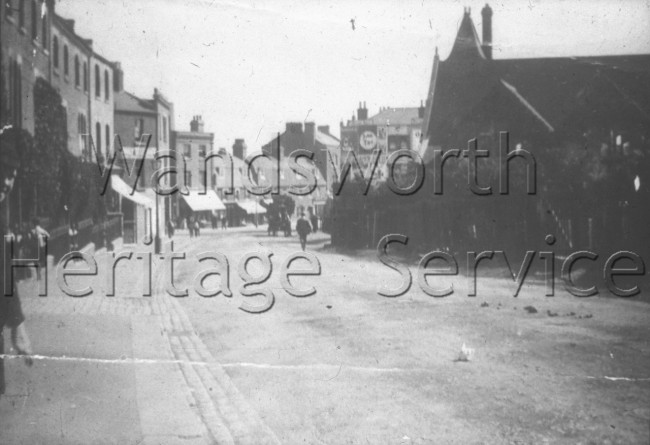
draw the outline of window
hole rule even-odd
[[[193,187],[192,186],[192,176],[191,172],[186,172],[185,179],[185,186],[189,188]]]
[[[63,55],[64,75],[68,77],[69,71],[69,57],[68,46],[64,44]]]
[[[199,154],[201,157],[205,157],[206,156],[206,152],[207,148],[206,145],[200,145],[199,148]]]
[[[109,124],[105,125],[105,133],[106,159],[108,159],[110,154],[110,150],[111,136],[110,129]]]
[[[184,148],[183,155],[187,158],[191,158],[191,144],[184,144]]]
[[[104,83],[105,95],[105,99],[108,100],[109,98],[110,92],[110,88],[109,75],[108,70],[105,70],[104,75]]]
[[[80,139],[80,144],[82,151],[87,157],[91,153],[87,153],[87,149],[86,142],[87,138],[86,121],[85,115],[82,113],[78,113],[78,132]]]
[[[95,95],[96,97],[100,97],[101,93],[101,82],[100,69],[98,65],[96,63],[95,68]]]
[[[42,21],[41,24],[42,28],[41,32],[42,36],[42,46],[45,50],[48,46],[48,26],[47,28],[48,23],[47,19],[47,15],[43,15]]]
[[[22,84],[21,67],[18,62],[10,58],[9,61],[9,108],[11,111],[12,123],[17,128],[22,128]]]
[[[98,154],[101,154],[102,149],[101,136],[101,125],[98,121],[96,124],[96,141],[95,139],[96,150]]]
[[[52,46],[53,58],[53,62],[54,68],[58,68],[59,66],[59,48],[58,37],[54,35],[53,40]]]
[[[85,116],[83,113],[79,113],[78,116],[78,133],[82,135],[86,133],[86,121]]]
[[[74,72],[75,86],[78,87],[80,86],[80,63],[78,55],[75,55],[74,62]]]
[[[34,41],[38,38],[38,9],[37,4],[35,0],[32,0],[31,9],[31,36]]]
[[[84,62],[83,67],[83,88],[85,92],[88,92],[88,69],[87,62]]]
[[[163,126],[162,124],[163,140],[165,142],[167,142],[167,118],[164,116],[163,115],[162,120]]]
[[[19,0],[19,26],[24,29],[25,21],[25,0]]]
[[[136,118],[135,120],[134,131],[134,136],[137,142],[138,139],[142,136],[143,132],[143,119]]]

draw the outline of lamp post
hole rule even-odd
[[[159,194],[155,186],[153,189],[155,194],[155,209],[156,213],[155,226],[156,231],[154,241],[154,253],[157,254],[161,253],[161,241],[159,229]],[[158,147],[156,147],[156,159],[158,159]]]

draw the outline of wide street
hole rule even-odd
[[[142,297],[143,276],[140,259],[117,267],[116,298],[105,297],[101,291],[78,300],[63,295],[35,298],[33,283],[23,283],[23,302],[37,359],[30,369],[18,359],[7,359],[8,395],[0,401],[0,443],[251,443],[321,444],[540,443],[645,443],[650,439],[649,304],[633,299],[617,299],[604,295],[583,299],[568,295],[558,284],[555,298],[544,297],[544,283],[533,274],[517,298],[512,298],[513,284],[489,271],[478,279],[478,297],[468,297],[464,277],[454,277],[455,294],[445,298],[428,297],[415,283],[405,296],[389,299],[376,293],[382,285],[398,286],[400,275],[379,262],[374,252],[336,252],[325,246],[330,241],[326,235],[311,236],[308,248],[321,263],[321,275],[290,278],[296,288],[316,287],[315,295],[299,299],[284,291],[280,280],[282,263],[299,248],[298,238],[268,237],[265,226],[232,230],[204,230],[200,238],[191,239],[182,230],[175,238],[175,252],[186,252],[186,259],[174,263],[174,286],[191,290],[185,299],[165,295],[169,268],[154,260],[153,297]],[[240,258],[253,251],[271,252],[273,268],[269,281],[251,288],[272,289],[276,302],[268,312],[253,314],[240,310],[241,303],[262,304],[263,297],[241,297]],[[192,290],[196,273],[211,266],[197,261],[196,254],[208,251],[223,253],[229,259],[231,296],[200,297]],[[458,360],[463,343],[474,350],[469,361]],[[101,288],[107,277],[99,260],[100,273],[92,284]],[[71,278],[71,284],[89,283],[87,276]],[[441,287],[451,281],[440,277],[430,282]],[[250,263],[251,275],[259,274],[259,264]],[[213,287],[218,279],[208,278],[204,287]],[[50,276],[51,292],[56,292],[54,277]],[[306,267],[298,261],[291,268]],[[410,272],[417,278],[415,263]],[[65,388],[76,388],[73,396]]]

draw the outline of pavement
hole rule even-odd
[[[154,260],[152,297],[143,297],[144,272],[140,263],[122,261],[116,268],[116,297],[106,297],[106,251],[91,252],[98,263],[98,276],[69,278],[70,287],[93,286],[93,295],[77,298],[65,295],[57,284],[54,265],[48,269],[48,295],[39,298],[35,279],[20,281],[18,288],[34,355],[33,365],[29,367],[21,357],[10,356],[5,360],[7,392],[0,400],[0,444],[182,444],[186,445],[247,443],[252,444],[278,443],[272,433],[259,419],[202,345],[182,309],[163,289],[161,275]],[[121,250],[147,252],[145,246],[128,246]],[[12,352],[6,334],[5,351]]]

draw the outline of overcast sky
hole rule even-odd
[[[230,147],[235,138],[244,137],[250,149],[258,148],[283,129],[287,121],[314,121],[319,125],[329,125],[337,136],[340,120],[349,119],[360,101],[366,101],[370,115],[375,114],[380,106],[416,106],[426,97],[435,46],[444,60],[451,49],[465,6],[469,6],[480,37],[483,1],[383,0],[365,1],[275,0],[265,1],[241,0],[58,0],[57,12],[64,17],[76,19],[76,32],[94,41],[94,48],[108,59],[121,62],[125,73],[125,90],[150,98],[156,86],[175,106],[176,130],[189,129],[189,122],[194,114],[202,114],[207,130],[215,133],[215,145]],[[494,58],[650,53],[650,1],[593,1],[506,0],[492,3]]]

